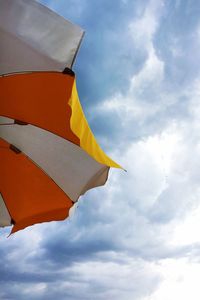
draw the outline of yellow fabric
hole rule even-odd
[[[98,162],[102,164],[106,165],[110,167],[121,168],[121,166],[116,163],[105,154],[98,144],[88,124],[82,109],[79,99],[76,86],[76,82],[74,79],[74,82],[71,95],[69,102],[72,112],[70,121],[70,125],[71,129],[76,136],[80,139],[80,147],[83,149]]]

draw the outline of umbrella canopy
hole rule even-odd
[[[3,28],[0,34],[5,37],[1,46],[3,50],[0,55],[0,74],[12,73],[8,75],[0,75],[0,163],[1,167],[0,178],[0,226],[8,226],[13,224],[12,233],[36,223],[55,220],[63,220],[68,216],[69,210],[82,194],[94,187],[102,185],[106,182],[110,167],[120,167],[102,151],[90,129],[81,107],[77,91],[75,75],[68,67],[72,65],[82,37],[83,31],[36,2],[21,0],[17,1],[5,0],[0,0],[0,27]],[[41,16],[57,27],[56,31],[47,34],[47,28],[35,21]],[[17,50],[22,49],[27,61],[20,63],[23,59],[18,51],[14,54],[20,59],[13,65],[9,58],[15,51],[9,48],[16,44]],[[6,14],[14,17],[13,26],[4,23],[1,18],[2,10]],[[28,23],[33,35],[29,35],[24,28]],[[43,28],[47,41],[40,39]],[[39,60],[33,60],[30,54],[34,52]],[[58,38],[58,49],[56,50],[54,43]],[[44,65],[40,65],[40,61],[44,61]],[[60,73],[58,69],[66,71]],[[37,40],[37,31],[40,36]],[[9,47],[8,40],[12,41]],[[65,58],[61,54],[65,52]],[[45,72],[41,71],[43,67]]]
[[[0,0],[0,74],[27,71],[62,71],[66,67],[71,68],[80,45],[84,32],[81,28],[71,23],[39,3],[32,0],[19,0],[15,1],[11,0]]]

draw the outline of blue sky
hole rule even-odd
[[[74,300],[83,299],[112,300],[155,300],[188,299],[199,300],[200,294],[199,278],[200,240],[199,234],[200,222],[200,115],[200,3],[196,0],[101,0],[97,1],[81,0],[45,0],[41,2],[73,22],[80,25],[86,32],[74,69],[77,75],[79,95],[86,115],[91,126],[101,145],[113,158],[127,169],[127,173],[117,170],[113,170],[106,186],[88,192],[79,202],[74,214],[67,221],[36,225],[16,234],[7,239],[8,229],[1,230],[0,249],[0,300],[41,300],[45,299]]]

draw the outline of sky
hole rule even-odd
[[[80,199],[74,212],[70,218],[62,222],[54,222],[34,225],[7,238],[10,229],[0,229],[0,300],[41,300],[45,299],[74,300],[170,300],[174,299],[189,300],[199,300],[200,294],[200,183],[200,19],[200,2],[195,0],[42,0],[40,2],[85,29],[85,36],[74,67],[81,102],[89,123],[102,148],[128,171],[111,169],[109,180],[105,186],[89,191]]]

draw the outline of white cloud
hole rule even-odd
[[[129,26],[129,29],[131,33],[133,41],[137,46],[138,48],[143,50],[143,48],[144,48],[149,51],[152,49],[152,39],[157,29],[159,24],[159,20],[163,6],[164,2],[162,1],[154,0],[150,0],[152,1],[149,1],[144,11],[138,13],[138,18],[133,21]]]
[[[153,47],[152,46],[149,52],[148,58],[143,68],[140,72],[140,73],[133,77],[131,81],[130,93],[134,93],[136,90],[138,95],[142,93],[144,88],[149,87],[149,85],[154,85],[154,88],[158,88],[161,83],[163,79],[164,67],[164,63],[156,56],[155,51]]]
[[[154,47],[153,40],[154,36],[159,25],[159,20],[162,14],[163,5],[163,1],[150,1],[141,17],[141,15],[129,25],[130,37],[131,35],[133,45],[138,47],[139,51],[146,51],[147,56],[142,69],[135,75],[130,78],[130,85],[126,92],[122,94],[118,92],[111,97],[90,110],[91,115],[92,115],[94,119],[96,114],[100,114],[105,112],[111,114],[115,114],[120,120],[120,125],[127,131],[132,126],[131,122],[137,122],[139,126],[143,126],[146,121],[162,111],[169,105],[174,102],[174,95],[166,95],[166,93],[163,89],[164,71],[165,66],[163,61],[158,56]]]
[[[189,299],[198,300],[200,296],[200,288],[199,283],[200,269],[198,264],[192,262],[185,259],[167,259],[169,260],[164,260],[160,262],[160,264],[158,268],[163,275],[163,280],[161,284],[154,294],[150,296],[143,298],[143,300],[167,300],[176,299],[187,300]]]
[[[81,289],[83,291],[82,298],[89,294],[87,293],[90,291],[91,298],[100,299],[117,299],[121,300],[123,298],[127,300],[132,299],[137,299],[142,296],[152,292],[157,286],[157,284],[160,279],[159,274],[156,270],[154,272],[154,263],[146,262],[139,259],[135,260],[129,257],[126,257],[126,262],[122,264],[123,263],[112,262],[112,257],[110,257],[110,261],[104,262],[99,261],[95,262],[89,262],[77,264],[72,267],[72,271],[77,277],[80,281]],[[91,294],[91,286],[95,287]],[[141,281],[144,282],[142,286],[140,285]],[[79,293],[79,290],[76,291]]]
[[[194,245],[194,246],[199,243],[200,243],[199,233],[200,223],[200,206],[199,208],[197,204],[197,207],[191,208],[190,213],[179,223],[175,227],[170,240],[169,242],[172,247]]]

